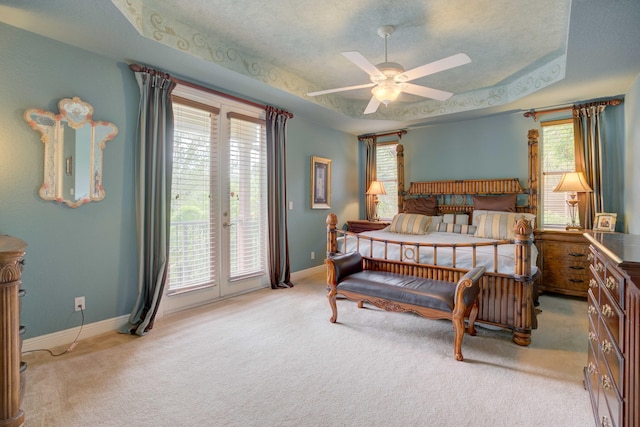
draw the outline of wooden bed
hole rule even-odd
[[[479,298],[479,310],[477,322],[508,329],[513,332],[513,340],[517,345],[528,346],[531,342],[532,329],[537,328],[535,303],[537,299],[536,285],[537,269],[532,259],[533,241],[533,225],[528,221],[520,219],[516,222],[514,228],[514,238],[509,241],[500,241],[496,245],[509,244],[514,246],[514,269],[512,274],[505,274],[489,267],[481,279],[481,288]],[[438,209],[440,213],[472,213],[474,207],[470,201],[476,196],[503,195],[516,194],[518,198],[516,212],[536,214],[537,206],[537,131],[532,129],[529,133],[529,188],[523,188],[517,178],[418,182],[412,182],[407,192],[404,191],[403,177],[399,176],[399,206],[403,205],[404,199],[436,196],[438,200]],[[452,250],[454,265],[426,264],[419,260],[385,259],[386,255],[381,257],[375,257],[370,254],[363,254],[364,269],[393,272],[420,277],[456,282],[470,269],[455,266],[456,248],[469,248],[469,244],[456,244]],[[327,230],[327,258],[339,252],[339,244],[340,236],[364,239],[368,238],[339,229],[337,216],[329,214],[326,220]],[[404,171],[402,147],[398,151],[398,171]]]

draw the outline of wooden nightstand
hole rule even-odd
[[[541,271],[539,282],[539,290],[575,296],[586,297],[589,287],[589,244],[582,231],[568,231],[557,229],[540,229],[534,231],[535,243],[539,253],[538,255],[537,264]]]
[[[379,221],[359,220],[355,220],[351,221],[347,221],[347,231],[358,233],[366,231],[379,230],[385,228],[391,224],[388,222]]]

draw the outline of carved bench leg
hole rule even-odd
[[[468,324],[468,334],[474,336],[476,335],[475,324],[476,321],[478,316],[479,310],[478,306],[478,302],[477,299],[474,303],[470,312]]]
[[[461,352],[463,338],[465,329],[464,320],[464,316],[454,317],[452,320],[454,327],[455,334],[454,343],[454,356],[457,361],[462,361],[463,359],[462,350]]]
[[[531,329],[514,329],[513,332],[513,342],[521,346],[527,346],[531,344]]]
[[[331,323],[335,323],[337,320],[337,310],[336,299],[337,291],[334,289],[330,289],[327,295],[328,300],[331,307],[332,313],[330,320]]]

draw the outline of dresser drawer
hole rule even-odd
[[[599,294],[599,303],[598,307],[601,317],[603,323],[609,331],[612,338],[620,349],[624,352],[624,341],[623,337],[624,329],[624,314],[615,301],[610,296],[607,289],[601,287]],[[598,332],[602,335],[602,331]]]
[[[601,324],[599,331],[599,343],[601,354],[601,364],[605,364],[605,368],[600,368],[601,374],[607,374],[613,382],[616,389],[620,395],[623,386],[624,372],[624,359],[621,352],[614,339],[605,325]]]
[[[587,303],[588,301],[587,309],[590,322],[590,341],[591,339],[591,332],[597,336],[598,332],[597,328],[599,323],[599,319],[598,298],[596,295],[598,295],[598,291],[593,289],[588,289]]]
[[[607,266],[603,285],[608,291],[613,298],[620,308],[624,307],[625,279],[616,271]]]

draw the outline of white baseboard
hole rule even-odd
[[[22,352],[44,349],[50,349],[71,344],[76,338],[81,327],[75,327],[73,328],[49,334],[31,338],[24,340],[22,347]],[[89,338],[106,333],[119,330],[128,323],[129,315],[125,315],[114,318],[108,319],[90,324],[84,325],[81,333],[79,337],[80,340]],[[323,265],[291,273],[291,281],[301,280],[309,276],[323,272],[327,268]]]
[[[71,344],[76,338],[81,327],[76,327],[69,329],[24,340],[22,347],[22,352],[44,349],[50,349]],[[119,317],[108,319],[90,324],[87,324],[82,327],[82,331],[78,339],[80,340],[85,339],[102,334],[118,330],[127,324],[130,315],[124,315]]]

